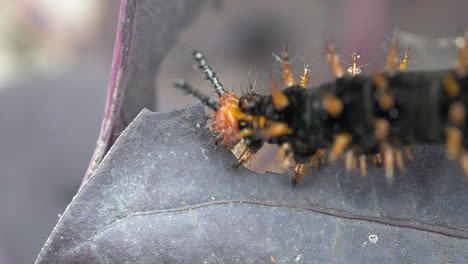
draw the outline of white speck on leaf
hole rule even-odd
[[[297,262],[300,262],[298,261],[302,260],[303,256],[302,254],[298,254],[295,258],[294,260]]]
[[[377,235],[373,234],[371,234],[370,236],[369,234],[368,240],[369,238],[369,242],[372,242],[370,243],[376,244],[378,240],[379,239]]]

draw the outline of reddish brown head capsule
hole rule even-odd
[[[239,98],[233,93],[226,93],[220,96],[218,103],[220,107],[217,111],[213,113],[212,118],[212,128],[213,132],[218,133],[222,138],[221,145],[228,148],[232,148],[240,141],[238,120],[237,116],[238,112],[238,108]]]

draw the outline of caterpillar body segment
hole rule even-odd
[[[457,67],[451,70],[427,71],[406,71],[409,57],[407,52],[398,64],[395,40],[389,53],[385,72],[375,70],[370,73],[362,73],[357,64],[359,53],[353,53],[353,65],[345,72],[342,67],[339,58],[332,44],[327,45],[327,57],[336,80],[316,86],[306,87],[306,81],[309,71],[307,67],[297,84],[290,68],[286,49],[282,53],[283,77],[285,85],[282,90],[274,79],[270,95],[262,95],[253,90],[239,97],[218,87],[219,81],[211,81],[219,97],[218,102],[214,102],[192,89],[188,89],[181,85],[175,85],[193,94],[214,110],[212,131],[221,137],[221,145],[231,149],[237,143],[243,144],[245,148],[234,166],[239,166],[248,162],[265,143],[278,144],[283,157],[292,157],[294,163],[292,183],[296,184],[310,165],[325,157],[332,161],[345,157],[346,169],[351,170],[359,168],[363,177],[367,177],[367,162],[372,160],[374,164],[383,166],[388,183],[394,180],[394,167],[404,171],[404,156],[409,160],[413,158],[409,147],[419,144],[446,144],[447,156],[451,159],[460,161],[463,170],[468,171],[468,122],[466,122],[466,110],[468,106],[468,90],[467,57],[466,46],[460,46],[460,50]],[[204,60],[205,67],[201,67],[207,76],[206,69],[211,69]]]

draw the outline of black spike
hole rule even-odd
[[[188,93],[193,95],[201,101],[201,102],[215,111],[219,110],[220,107],[217,101],[202,93],[198,90],[193,87],[185,81],[183,80],[175,80],[174,82],[174,86],[183,90]]]
[[[212,84],[215,89],[216,93],[220,96],[228,92],[223,88],[223,86],[219,81],[219,80],[216,75],[216,74],[208,64],[207,61],[204,56],[200,51],[193,51],[193,56],[199,65],[199,68],[205,73],[206,77]]]

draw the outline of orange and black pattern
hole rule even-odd
[[[281,54],[283,90],[278,81],[272,80],[271,95],[262,95],[253,89],[240,97],[225,90],[208,64],[202,53],[198,51],[194,52],[194,56],[200,67],[212,83],[219,97],[217,101],[202,94],[184,81],[178,80],[174,85],[199,98],[206,105],[214,110],[211,130],[219,139],[220,144],[230,150],[237,144],[242,144],[244,149],[234,166],[239,166],[245,163],[262,147],[265,142],[279,145],[282,157],[293,159],[294,167],[293,185],[297,183],[310,164],[326,158],[332,162],[343,158],[348,171],[358,167],[365,178],[367,164],[371,162],[384,167],[387,180],[392,182],[394,168],[404,169],[404,160],[412,158],[410,147],[416,144],[436,144],[445,142],[448,159],[459,160],[463,169],[468,175],[468,125],[466,119],[466,109],[468,105],[468,36],[455,39],[459,50],[456,67],[450,70],[430,71],[406,71],[410,53],[405,53],[399,58],[396,36],[393,40],[384,71],[374,70],[370,73],[362,73],[358,65],[359,53],[352,53],[352,63],[346,70],[342,67],[340,58],[332,43],[327,44],[327,60],[336,79],[331,82],[309,87],[307,83],[309,71],[307,66],[297,82],[292,73],[286,47]]]

